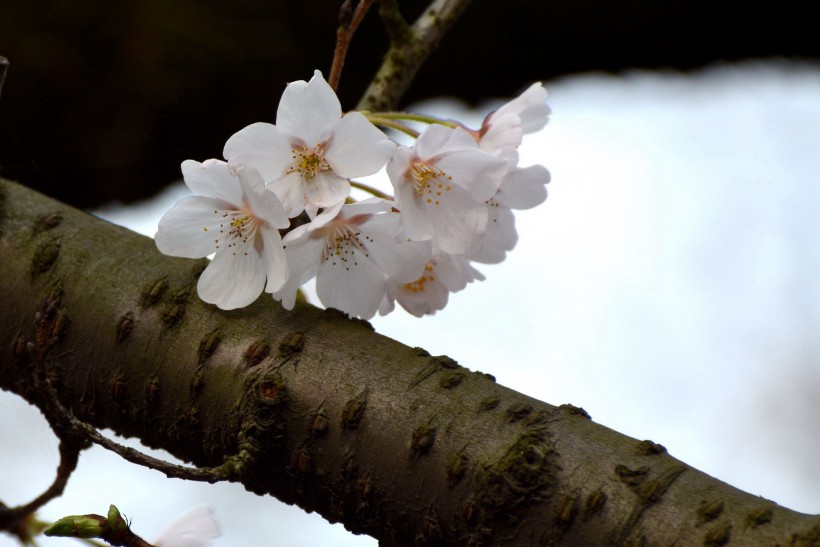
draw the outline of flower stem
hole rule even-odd
[[[366,118],[375,125],[391,128],[406,134],[413,138],[418,138],[419,132],[400,122],[389,119],[373,114],[365,113]]]
[[[350,183],[352,187],[362,190],[382,199],[393,201],[394,197],[366,184],[352,180],[351,179]]]

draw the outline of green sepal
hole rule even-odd
[[[126,521],[122,517],[117,507],[112,504],[109,508],[108,515],[108,526],[110,530],[114,533],[125,531],[129,529]]]

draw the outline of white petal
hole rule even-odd
[[[314,231],[324,226],[337,216],[345,204],[339,203],[334,206],[326,208],[308,223],[295,227],[286,234],[283,240],[287,246],[299,239],[306,236],[307,233]]]
[[[506,161],[495,156],[481,152],[477,150],[454,152],[443,157],[436,163],[436,167],[452,177],[453,182],[468,190],[476,203],[481,203],[494,196],[508,167]]]
[[[282,288],[286,282],[288,277],[288,271],[284,249],[281,237],[278,230],[269,226],[261,226],[256,236],[261,238],[263,251],[262,256],[265,266],[267,282],[265,287],[265,291],[270,292],[274,292]]]
[[[435,312],[444,308],[448,302],[449,292],[445,286],[438,280],[437,268],[435,264],[431,262],[429,271],[425,271],[425,278],[421,281],[404,285],[399,285],[395,290],[395,298],[404,309],[416,317],[435,314]]]
[[[361,226],[362,231],[367,233],[370,241],[367,246],[370,256],[387,276],[400,283],[412,282],[420,277],[426,264],[431,258],[432,248],[429,241],[417,242],[396,242],[394,235],[399,221],[399,213],[384,213],[373,216]]]
[[[477,150],[478,146],[474,138],[466,131],[460,127],[452,128],[440,125],[431,125],[424,129],[414,145],[418,157],[426,161],[448,154],[455,152],[467,150]]]
[[[157,247],[163,254],[188,258],[200,258],[208,256],[216,251],[216,240],[219,236],[220,223],[222,219],[222,208],[223,203],[215,199],[197,196],[189,196],[181,200],[161,218],[155,240]]]
[[[521,126],[521,118],[517,114],[509,112],[505,114],[497,112],[491,115],[491,122],[488,129],[481,137],[479,145],[482,150],[488,153],[495,154],[510,148],[514,149],[521,145],[523,138],[523,130]]]
[[[242,165],[250,165],[257,169],[266,182],[274,181],[284,176],[293,159],[292,149],[293,145],[290,138],[274,125],[262,122],[257,122],[246,127],[236,133],[229,138],[224,147],[223,154],[232,168],[237,168]]]
[[[456,255],[449,255],[451,256],[436,257],[437,266],[435,270],[439,281],[451,292],[457,292],[465,288],[467,284],[475,280],[485,280],[484,276],[477,270],[471,266],[469,261],[464,256]]]
[[[417,194],[410,183],[403,185],[396,189],[396,197],[400,210],[401,218],[400,229],[397,235],[399,239],[415,241],[424,241],[429,240],[433,237],[435,232],[434,227],[430,220],[427,210],[416,199]]]
[[[289,310],[293,309],[297,292],[302,285],[316,275],[324,243],[322,238],[312,238],[309,234],[287,245],[285,253],[289,273],[286,283],[278,290],[273,293],[273,298],[281,302],[284,307]]]
[[[305,206],[304,187],[302,176],[298,172],[294,172],[273,182],[268,185],[269,190],[275,193],[280,200],[285,210],[288,217],[292,218],[297,216],[303,211]]]
[[[545,186],[550,180],[550,172],[543,166],[537,164],[529,167],[514,169],[503,180],[496,197],[499,203],[514,209],[529,209],[544,202],[547,197],[547,191]]]
[[[396,148],[395,144],[361,114],[357,112],[347,113],[335,126],[332,138],[329,142],[325,157],[335,173],[344,178],[350,178],[366,176],[376,173],[388,162]]]
[[[320,264],[316,287],[319,298],[326,307],[332,307],[340,310],[352,316],[369,319],[375,315],[385,294],[385,275],[377,265],[358,251],[354,251],[352,256],[345,262],[329,259]]]
[[[201,163],[191,160],[187,160],[182,163],[181,168],[186,185],[191,189],[194,194],[201,196],[216,198],[224,201],[232,206],[222,208],[236,208],[242,204],[242,192],[238,181],[231,173],[226,163],[215,159],[211,159]]]
[[[547,96],[547,92],[541,83],[539,82],[533,84],[519,96],[499,108],[492,116],[500,115],[502,116],[512,112],[520,117],[522,129],[524,133],[531,133],[544,127],[548,121],[548,117],[551,112],[546,103]],[[492,117],[489,122],[494,123]]]
[[[327,138],[332,127],[342,116],[341,105],[334,91],[317,70],[309,82],[298,81],[288,84],[282,96],[277,113],[277,126],[287,134],[301,138],[308,147],[315,146]]]
[[[266,189],[263,179],[255,168],[247,166],[238,170],[238,178],[244,193],[245,200],[255,217],[276,228],[287,228],[290,222],[281,202],[276,194]]]
[[[219,527],[210,508],[206,507],[199,507],[184,515],[172,523],[167,528],[154,543],[158,547],[209,547],[214,544],[211,540],[221,535]]]
[[[441,206],[429,205],[425,207],[429,220],[433,227],[434,232],[433,243],[439,249],[447,253],[460,254],[465,252],[474,238],[485,229],[487,218],[487,207],[483,204],[475,204],[468,193],[455,185],[447,195],[446,204],[443,200]]]
[[[304,185],[304,198],[306,205],[308,203],[317,207],[330,207],[344,202],[346,198],[350,195],[351,188],[350,183],[346,178],[342,178],[329,171],[319,172],[313,180],[307,181]]]
[[[396,191],[401,186],[408,183],[409,179],[406,177],[406,173],[409,168],[410,164],[415,158],[415,152],[412,148],[404,146],[399,146],[386,166],[386,171],[391,183]]]
[[[221,309],[229,310],[246,306],[252,303],[264,289],[266,276],[266,268],[262,259],[252,244],[249,242],[228,248],[224,247],[216,254],[211,263],[200,276],[197,287],[199,296],[203,301],[217,305]]]
[[[501,206],[490,206],[487,227],[484,232],[475,239],[468,254],[469,258],[477,262],[488,264],[496,264],[502,262],[506,257],[506,253],[515,247],[518,237],[515,227],[514,216],[511,209]]]

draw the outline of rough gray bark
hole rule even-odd
[[[582,409],[568,406],[555,407],[497,385],[489,375],[465,369],[448,357],[435,357],[376,334],[368,324],[304,304],[289,313],[265,295],[247,309],[225,312],[198,300],[194,284],[205,263],[161,256],[151,240],[96,219],[11,182],[0,180],[0,386],[45,409],[34,379],[32,356],[46,341],[48,373],[60,399],[81,420],[164,449],[200,467],[228,463],[229,477],[257,494],[269,494],[392,545],[820,545],[820,517],[800,514],[722,483],[674,459],[659,444],[632,439],[592,422]]]

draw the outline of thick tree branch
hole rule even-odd
[[[816,545],[820,538],[820,518],[797,513],[735,489],[673,459],[659,444],[631,439],[592,422],[583,410],[568,405],[555,407],[497,385],[488,375],[467,370],[448,357],[436,357],[375,334],[369,324],[303,304],[290,313],[265,296],[245,310],[223,311],[199,301],[194,287],[205,262],[161,256],[150,240],[101,221],[4,180],[0,184],[0,348],[0,388],[16,392],[48,413],[28,347],[37,339],[37,312],[59,293],[60,326],[50,329],[53,347],[47,355],[49,379],[63,405],[81,421],[140,439],[199,466],[214,467],[233,461],[231,477],[255,493],[271,495],[344,524],[353,532],[370,534],[387,545],[445,544],[504,545],[673,545]]]

